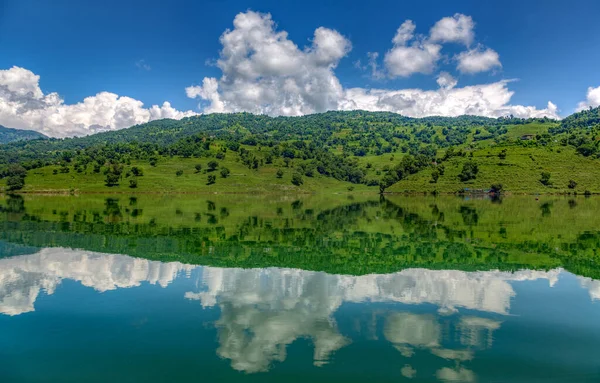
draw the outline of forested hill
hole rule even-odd
[[[37,132],[29,130],[23,130],[8,128],[0,125],[0,144],[4,144],[17,141],[26,140],[40,139],[47,138],[47,136]]]
[[[197,134],[220,137],[230,137],[237,140],[256,140],[264,143],[291,140],[309,140],[318,144],[322,144],[333,136],[343,137],[344,142],[354,141],[354,146],[365,146],[365,141],[380,136],[389,143],[391,137],[395,136],[399,139],[408,139],[411,134],[418,133],[419,139],[426,136],[431,137],[437,134],[435,128],[446,128],[439,137],[438,144],[445,146],[463,143],[466,135],[472,130],[478,127],[486,127],[493,131],[501,132],[501,127],[512,124],[522,124],[535,120],[513,119],[496,119],[474,116],[410,118],[394,113],[357,111],[345,112],[331,112],[295,117],[272,117],[247,113],[201,115],[178,120],[166,119],[153,121],[117,131],[103,132],[88,136],[62,139],[50,139],[28,143],[18,142],[3,147],[3,152],[0,156],[0,164],[45,158],[60,151],[82,149],[94,146],[117,145],[134,142],[138,144],[150,144],[154,147],[165,147],[176,143],[183,138]],[[489,137],[484,134],[477,138]]]
[[[359,111],[323,113],[298,117],[272,117],[247,113],[202,115],[178,120],[158,120],[126,129],[77,138],[18,141],[0,146],[0,177],[8,178],[6,190],[20,190],[27,184],[24,190],[53,190],[66,187],[73,189],[87,188],[91,191],[110,191],[129,186],[145,190],[192,191],[214,190],[247,191],[254,187],[258,190],[321,189],[325,183],[335,188],[352,190],[355,186],[344,186],[344,182],[381,191],[446,192],[468,189],[496,189],[501,184],[510,191],[535,192],[600,191],[600,137],[599,108],[578,112],[562,121],[546,119],[490,118],[474,116],[411,118],[392,113]]]

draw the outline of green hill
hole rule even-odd
[[[386,112],[330,112],[299,117],[271,117],[246,113],[201,115],[180,120],[158,120],[126,129],[77,138],[19,141],[0,146],[0,176],[7,179],[5,189],[32,192],[116,192],[134,189],[143,192],[319,192],[323,191],[412,192],[454,193],[459,191],[488,190],[494,184],[503,186],[504,192],[537,193],[600,192],[600,168],[598,164],[600,136],[599,112],[597,108],[577,113],[561,121],[545,119],[489,118],[473,116],[412,118]]]
[[[35,131],[27,130],[23,130],[8,128],[0,125],[0,144],[5,144],[17,141],[33,140],[38,139],[43,139],[48,138],[42,134]]]

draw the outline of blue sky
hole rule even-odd
[[[38,92],[37,99],[56,91],[63,101],[61,105],[72,105],[101,92],[107,92],[141,101],[145,108],[168,101],[174,110],[199,112],[246,110],[271,114],[299,114],[327,109],[348,109],[350,104],[365,108],[394,110],[406,114],[456,114],[462,107],[454,104],[429,111],[413,106],[411,96],[402,95],[404,103],[385,104],[380,94],[375,101],[371,89],[399,90],[403,89],[438,90],[440,73],[446,72],[458,82],[449,91],[516,78],[498,92],[514,92],[506,107],[465,108],[478,114],[496,115],[514,110],[513,105],[545,110],[548,100],[557,105],[561,117],[572,113],[581,101],[594,106],[595,99],[585,101],[588,88],[600,87],[600,1],[508,1],[496,2],[468,1],[339,1],[327,0],[294,2],[288,1],[112,1],[62,1],[0,0],[0,70],[7,71],[16,66],[39,76],[39,94],[35,84],[12,85],[12,92]],[[257,99],[235,93],[238,88],[267,93],[291,77],[301,87],[307,84],[298,78],[313,77],[312,69],[305,68],[312,59],[307,56],[298,64],[305,73],[272,71],[273,67],[253,67],[256,78],[240,84],[231,77],[243,75],[242,66],[236,59],[225,60],[227,79],[223,78],[224,68],[214,64],[223,46],[219,39],[226,29],[234,30],[234,17],[249,10],[271,15],[272,33],[287,32],[285,40],[298,46],[298,52],[287,52],[294,56],[310,50],[317,54],[315,29],[322,27],[329,33],[324,39],[340,36],[339,45],[343,50],[326,59],[325,68],[315,68],[314,78],[321,82],[340,82],[338,87],[317,90],[328,94],[318,101],[306,100],[307,95],[291,93],[270,95],[277,98],[289,98],[285,105],[275,105],[274,98]],[[0,124],[43,131],[56,135],[70,135],[124,127],[92,116],[71,118],[53,125],[44,121],[57,117],[45,111],[28,119],[0,114]],[[438,21],[458,14],[472,21],[472,39],[435,38],[431,29]],[[496,53],[499,59],[485,70],[458,71],[458,54],[472,50],[480,54],[488,49]],[[406,65],[416,59],[406,47],[429,49],[427,43],[440,49],[430,67],[406,74]],[[408,19],[415,26],[412,39],[400,45],[396,64],[385,55],[395,48],[392,41],[398,29]],[[201,89],[204,78],[214,78],[219,104],[208,96],[208,88]],[[376,74],[368,66],[368,52],[378,52]],[[364,89],[357,104],[347,90],[353,88]],[[185,90],[196,85],[195,99]],[[120,123],[143,120],[146,115],[125,120]],[[279,60],[288,61],[293,57],[279,54]],[[270,77],[269,83],[257,84]],[[239,30],[242,39],[246,30]],[[295,99],[303,105],[294,105]]]

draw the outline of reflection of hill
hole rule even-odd
[[[455,269],[468,271],[497,269],[511,271],[525,268],[546,270],[561,266],[580,275],[596,278],[600,276],[596,252],[600,245],[600,235],[596,233],[583,233],[570,242],[546,243],[530,235],[518,241],[486,239],[504,235],[507,230],[501,216],[493,226],[481,226],[484,234],[474,238],[473,231],[481,225],[481,214],[476,208],[461,205],[453,211],[454,216],[445,213],[436,205],[429,206],[430,214],[418,214],[414,208],[406,208],[386,200],[356,202],[318,211],[304,207],[301,201],[292,202],[284,214],[279,208],[276,215],[238,217],[231,222],[229,209],[208,200],[205,212],[194,213],[201,224],[162,224],[160,219],[138,220],[144,209],[126,207],[113,198],[108,198],[100,210],[81,210],[74,212],[55,212],[54,219],[28,212],[25,201],[17,199],[8,199],[5,207],[1,208],[0,238],[13,243],[36,247],[59,246],[86,249],[92,251],[126,254],[149,259],[225,267],[287,267],[347,274],[389,273],[406,268]],[[461,226],[452,221],[457,217],[461,220]]]

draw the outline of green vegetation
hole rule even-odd
[[[1,125],[0,126],[0,144],[4,144],[12,142],[19,141],[39,139],[45,139],[48,138],[44,135],[35,131],[27,130],[23,130],[7,128]]]
[[[465,199],[457,197],[417,197],[395,196],[383,198],[361,195],[339,198],[305,195],[297,198],[286,196],[242,196],[234,198],[223,195],[212,195],[207,198],[183,195],[177,196],[136,195],[78,197],[72,196],[25,196],[13,195],[0,200],[0,241],[38,247],[58,246],[129,255],[151,259],[230,267],[258,267],[281,266],[348,274],[385,273],[412,267],[439,269],[486,270],[550,269],[560,267],[584,276],[600,279],[600,216],[596,213],[600,207],[600,200],[586,197],[541,197],[538,201],[531,197],[512,197],[501,199]]]
[[[122,130],[69,139],[41,139],[11,142],[0,147],[0,177],[6,178],[6,189],[28,192],[117,192],[135,186],[141,192],[283,192],[348,191],[351,184],[356,192],[384,193],[403,192],[453,193],[490,190],[492,184],[502,184],[504,193],[568,193],[581,192],[600,193],[600,120],[597,108],[577,113],[559,122],[547,119],[487,118],[477,116],[412,118],[385,112],[330,112],[300,117],[278,117],[258,116],[246,113],[202,115],[179,120],[160,120]],[[27,171],[20,181],[11,177],[9,167],[17,163]],[[214,171],[221,177],[218,183],[211,176]]]

